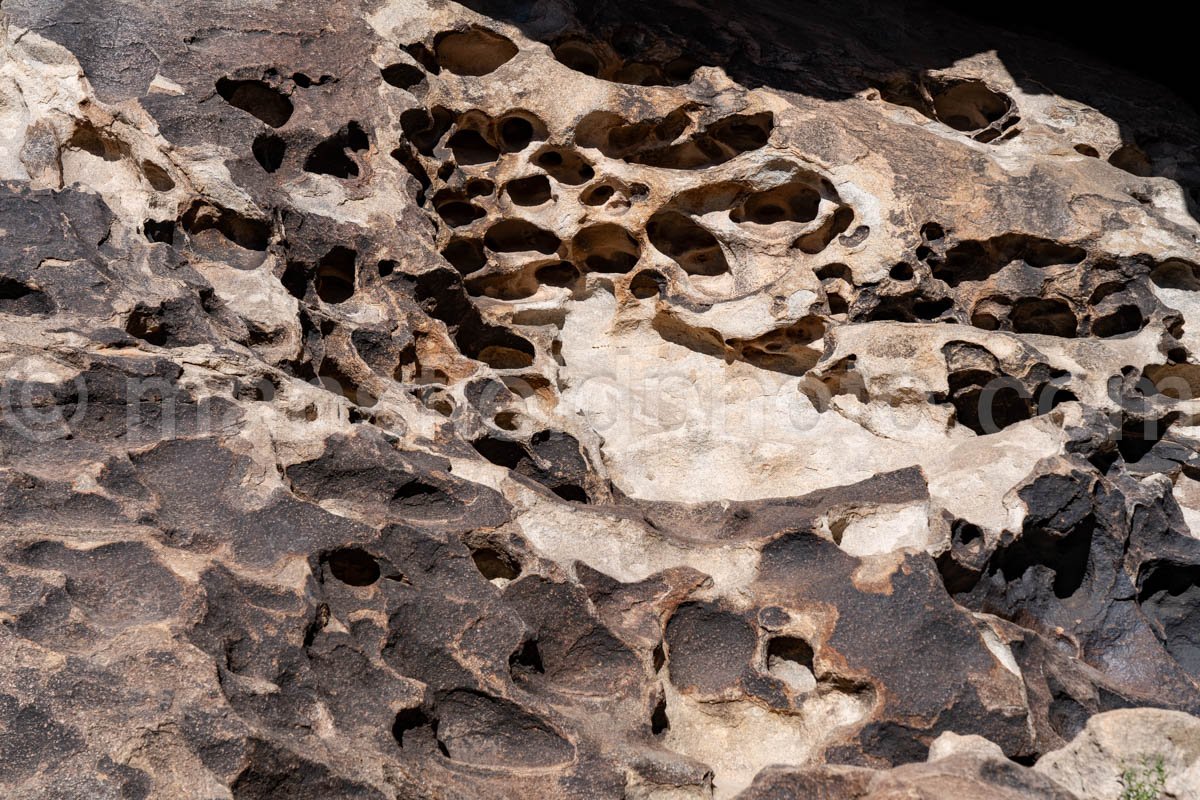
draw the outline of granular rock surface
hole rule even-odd
[[[1120,790],[1125,766],[1159,758],[1169,798],[1200,795],[1200,516],[1200,121],[1164,89],[1073,54],[912,3],[795,3],[371,0],[308,4],[273,1],[7,0],[0,21],[0,789],[9,798],[390,799],[428,798],[1031,798],[1082,800]]]

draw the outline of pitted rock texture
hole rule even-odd
[[[11,0],[0,14],[0,787],[7,798],[760,798],[1027,797],[1084,800],[1118,785],[1121,759],[1164,756],[1173,798],[1196,790],[1200,701],[1200,412],[1200,177],[1195,112],[1151,84],[911,2],[847,15],[841,4],[640,2],[357,0],[326,4]],[[1141,725],[1137,746],[1154,750],[1156,724],[1176,732],[1159,752],[1127,752],[1113,730]]]

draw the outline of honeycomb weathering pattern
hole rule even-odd
[[[678,798],[1117,797],[1122,770],[1141,757],[1163,757],[1172,797],[1200,794],[1200,541],[1199,407],[1200,177],[1194,112],[1159,88],[1099,66],[1063,71],[1082,57],[986,29],[916,3],[873,3],[850,15],[838,4],[607,3],[389,0],[319,4],[17,0],[4,4],[0,95],[0,787],[11,798]]]

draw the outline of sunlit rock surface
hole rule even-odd
[[[11,0],[3,5],[0,94],[0,788],[11,798],[824,798],[969,797],[1083,800],[1119,789],[1124,764],[1162,758],[1172,798],[1196,792],[1200,698],[1200,404],[1200,230],[1196,114],[1162,90],[1034,40],[1015,39],[913,3],[846,15],[840,5],[398,1],[325,3]]]

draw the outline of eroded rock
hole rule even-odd
[[[1170,797],[1194,792],[1200,669],[1200,473],[1197,460],[1198,178],[1194,112],[1154,87],[1097,65],[1088,92],[1053,82],[1011,37],[1003,49],[962,18],[882,44],[875,32],[909,17],[888,2],[863,19],[830,4],[733,9],[679,4],[397,0],[315,6],[7,2],[0,65],[0,755],[5,796],[38,797],[684,798],[1115,797],[1128,759],[1161,759]]]

